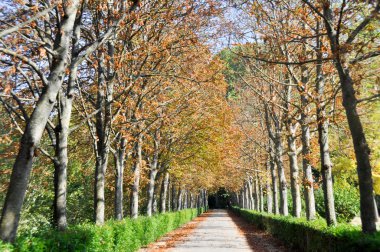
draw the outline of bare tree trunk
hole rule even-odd
[[[158,171],[157,169],[152,167],[150,171],[150,175],[148,187],[148,195],[147,212],[147,216],[151,216],[152,215],[152,211],[154,196],[155,184],[156,176]]]
[[[309,121],[309,117],[307,114],[308,99],[307,99],[306,95],[301,92],[301,102],[303,109],[301,113],[301,129],[302,133],[301,137],[302,141],[302,156],[303,170],[304,176],[303,181],[305,193],[306,212],[306,216],[308,220],[312,220],[316,218],[316,214],[314,192],[314,187],[313,189],[314,184],[312,172],[312,167],[309,160],[311,152],[310,149],[310,129],[308,119]],[[303,76],[303,83],[307,82]],[[308,71],[305,68],[304,71]]]
[[[287,216],[288,214],[287,191],[287,185],[284,168],[282,158],[283,151],[281,135],[282,135],[282,131],[281,131],[280,127],[276,127],[276,131],[275,152],[275,160],[277,165],[277,169],[279,178],[280,192],[280,214]]]
[[[115,176],[116,174],[115,181],[115,219],[118,220],[122,220],[123,218],[123,179],[124,167],[125,159],[126,139],[124,138],[120,138],[119,143],[118,149],[117,150],[114,154],[115,162]]]
[[[108,81],[105,72],[106,67],[104,64],[104,53],[99,49],[98,60],[98,87],[96,108],[101,112],[96,114],[96,135],[97,139],[96,144],[96,158],[95,177],[94,198],[95,220],[96,224],[101,225],[105,222],[105,177],[108,164],[108,158],[110,147],[110,138],[112,122],[112,107],[111,102],[113,98],[113,81]]]
[[[194,208],[195,204],[194,203],[195,198],[194,200],[194,196],[192,192],[189,192],[190,198],[190,208]]]
[[[269,213],[273,213],[273,206],[272,191],[270,181],[269,182],[271,168],[270,159],[268,156],[268,161],[266,167],[267,178],[266,179],[266,186],[267,204],[267,212]]]
[[[292,204],[293,208],[292,215],[295,217],[299,218],[301,215],[301,198],[299,182],[299,174],[297,154],[296,139],[296,131],[294,126],[293,124],[292,126],[290,122],[288,123],[287,124],[288,132],[288,136],[287,138],[288,142],[288,146],[289,152],[288,150],[289,163],[291,174],[290,173],[291,182]]]
[[[61,26],[56,36],[53,50],[58,54],[54,58],[50,73],[48,79],[48,84],[43,91],[39,100],[27,124],[22,137],[19,151],[14,164],[6,197],[4,203],[0,224],[0,239],[6,242],[13,242],[16,236],[22,205],[24,200],[32,166],[35,149],[39,144],[48,119],[55,103],[56,99],[64,78],[66,65],[70,50],[70,40],[72,33],[79,2],[78,0],[74,0],[69,2],[63,1],[63,7],[64,14],[62,18]]]
[[[179,188],[178,192],[178,196],[177,203],[178,203],[177,207],[177,211],[179,211],[183,209],[182,201],[183,195],[183,189]]]
[[[165,171],[165,174],[162,182],[161,193],[161,213],[165,213],[166,211],[166,201],[168,192],[169,178],[169,172]],[[170,206],[168,206],[168,210],[170,211]],[[170,198],[169,201],[170,203]]]
[[[245,204],[244,208],[247,209],[249,209],[249,199],[248,186],[247,181],[244,186],[244,190]]]
[[[155,190],[154,196],[153,200],[152,211],[153,214],[157,214],[158,213],[157,204],[158,204],[157,201],[158,196],[156,192],[158,190]]]
[[[318,136],[318,140],[320,149],[321,165],[321,170],[323,181],[324,202],[325,206],[326,220],[328,225],[337,225],[335,209],[333,188],[332,167],[332,163],[330,157],[329,149],[328,130],[329,125],[328,118],[326,118],[326,110],[325,112],[326,105],[324,97],[324,86],[325,82],[322,70],[322,60],[321,43],[319,40],[319,36],[317,36],[317,57],[319,61],[317,62],[316,71],[317,78],[316,79],[316,90],[318,94],[317,105],[317,114]],[[318,24],[317,30],[319,33],[319,22]]]
[[[172,191],[171,195],[172,199],[172,211],[176,211],[177,210],[176,197],[176,188],[173,182],[173,178],[171,182],[172,186]]]
[[[254,210],[258,211],[259,209],[260,202],[259,195],[258,183],[256,173],[253,177],[253,186],[255,205]]]
[[[109,155],[105,154],[97,158],[96,162],[95,179],[95,188],[94,192],[95,196],[95,220],[96,224],[100,224],[100,225],[104,223],[105,200],[104,189],[105,191],[105,177],[106,169],[108,161],[108,156]]]
[[[188,193],[186,192],[188,192],[185,188],[183,198],[184,200],[183,205],[183,209],[187,209],[188,207]]]
[[[244,208],[244,201],[243,190],[241,189],[239,193],[239,204],[240,208]]]
[[[150,169],[150,177],[148,187],[148,197],[147,212],[147,216],[151,216],[152,214],[152,210],[154,199],[155,185],[156,177],[158,170],[157,168],[158,164],[159,153],[160,141],[160,130],[159,128],[155,130],[153,138],[154,142],[154,149],[153,158]]]
[[[168,196],[167,205],[168,203],[167,207],[167,211],[170,211],[168,212],[172,211],[173,207],[172,209],[172,197],[171,182],[170,175],[169,177],[167,191]]]
[[[142,157],[142,135],[140,134],[137,141],[135,145],[134,161],[133,174],[134,177],[132,186],[131,199],[131,218],[135,220],[138,216],[138,212],[139,206],[138,207],[139,197],[140,176],[141,171]]]
[[[264,200],[263,191],[263,187],[261,182],[261,178],[259,176],[258,184],[259,182],[259,188],[260,204],[260,211],[263,212],[264,212]]]
[[[249,201],[248,208],[250,209],[254,209],[254,204],[255,206],[254,201],[252,187],[252,179],[250,176],[247,180],[248,186],[248,195]]]
[[[53,210],[54,208],[53,217],[54,223],[58,230],[62,231],[66,229],[67,225],[66,208],[67,184],[67,172],[68,154],[67,150],[68,144],[69,126],[71,114],[71,99],[66,99],[60,91],[59,96],[59,101],[60,105],[59,112],[59,121],[58,125],[55,130],[56,148],[55,152],[56,154],[56,158],[54,162],[55,171],[54,172],[54,199]]]
[[[205,205],[205,209],[208,210],[209,209],[208,200],[208,193],[206,189],[204,189],[204,195]]]
[[[54,223],[59,231],[64,231],[67,227],[66,205],[67,199],[67,175],[68,153],[68,140],[70,132],[70,122],[72,110],[72,105],[74,97],[74,88],[78,70],[77,58],[79,54],[81,29],[82,15],[82,11],[76,18],[74,22],[71,53],[72,59],[70,65],[70,73],[66,93],[64,96],[62,91],[59,92],[58,97],[59,98],[58,105],[58,126],[54,129],[56,142],[55,145],[56,148],[55,153],[56,157],[54,161],[55,172],[54,173],[54,199],[53,210],[54,208],[53,217]]]
[[[273,202],[273,206],[274,214],[279,214],[279,210],[278,199],[279,198],[278,193],[278,180],[276,170],[276,166],[274,160],[273,154],[273,150],[270,150],[270,164],[271,170],[272,184]]]

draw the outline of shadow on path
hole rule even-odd
[[[228,214],[231,218],[238,228],[241,234],[245,236],[252,251],[259,252],[287,252],[291,251],[280,241],[264,231],[256,228],[245,220],[232,212],[228,210]]]

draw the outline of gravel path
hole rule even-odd
[[[237,252],[254,251],[258,252],[265,251],[275,252],[277,251],[282,252],[287,250],[276,240],[264,232],[255,229],[240,218],[224,210],[213,210],[195,219],[183,227],[174,231],[161,239],[157,242],[139,251],[159,251],[182,252],[210,252],[214,251],[222,252],[226,251]]]

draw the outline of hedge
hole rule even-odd
[[[363,234],[359,228],[348,224],[340,224],[334,227],[328,227],[323,219],[318,219],[314,221],[308,221],[304,218],[296,218],[257,212],[251,210],[241,209],[233,206],[232,210],[237,214],[259,229],[267,231],[275,237],[283,241],[287,246],[296,250],[305,251],[342,251],[346,252],[363,251],[380,251],[380,231],[372,235]]]
[[[125,219],[121,221],[112,220],[107,222],[102,226],[97,226],[93,224],[84,224],[71,227],[64,232],[60,232],[53,230],[42,231],[34,235],[20,235],[13,245],[0,243],[0,251],[29,252],[43,252],[47,251],[52,252],[70,251],[87,252],[120,251],[126,252],[138,250],[141,247],[155,241],[165,234],[179,227],[188,222],[203,212],[203,209],[188,209],[182,211],[160,214],[150,217],[143,216],[136,219]]]

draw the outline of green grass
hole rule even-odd
[[[141,247],[155,241],[162,236],[190,221],[204,210],[199,211],[196,209],[181,210],[183,211],[160,214],[150,217],[140,217],[134,220],[130,219],[125,219],[121,221],[117,221],[113,220],[109,221],[102,226],[97,226],[93,224],[88,224],[78,225],[71,227],[65,232],[60,232],[53,230],[42,231],[32,235],[21,235],[13,245],[0,243],[0,251],[29,252],[43,252],[47,251],[51,252],[72,251],[94,252],[113,251],[122,251],[124,252],[135,251]]]
[[[270,233],[275,237],[281,240],[289,247],[303,251],[342,251],[346,252],[363,251],[380,251],[380,231],[372,235],[363,234],[359,228],[348,224],[340,224],[334,227],[328,227],[324,219],[319,219],[312,221],[308,221],[304,218],[296,218],[257,212],[251,210],[241,209],[234,206],[233,211],[245,219],[259,229],[265,230]]]

